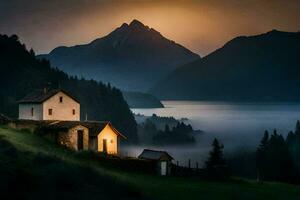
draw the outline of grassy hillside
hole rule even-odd
[[[97,199],[101,198],[110,199],[143,199],[136,189],[108,175],[99,169],[94,169],[87,164],[78,160],[75,154],[63,148],[57,148],[51,143],[28,132],[16,132],[0,127],[0,199],[81,199]],[[118,193],[114,192],[117,187]]]
[[[0,172],[1,176],[0,187],[0,195],[8,194],[12,197],[18,197],[21,199],[37,199],[42,196],[45,199],[52,199],[56,197],[67,199],[87,199],[101,197],[101,198],[110,199],[120,198],[125,199],[171,199],[223,199],[270,199],[274,200],[285,199],[299,199],[300,195],[300,187],[285,184],[273,183],[268,183],[258,184],[254,182],[245,180],[235,180],[228,182],[214,182],[202,181],[195,178],[163,177],[132,173],[104,168],[101,163],[89,160],[79,156],[75,153],[53,144],[33,134],[27,132],[17,131],[1,126],[0,131]]]

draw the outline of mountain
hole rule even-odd
[[[203,58],[191,63],[179,67],[163,80],[156,84],[149,92],[162,99],[201,100],[218,100],[241,101],[300,101],[300,32],[283,32],[274,30],[264,34],[246,37],[238,37],[228,42],[221,48]]]
[[[30,92],[36,89],[41,89],[47,86],[48,87],[57,88],[59,87],[68,91],[81,102],[81,119],[83,119],[87,116],[89,120],[97,120],[101,121],[105,120],[110,121],[123,133],[133,142],[137,140],[137,125],[131,112],[126,102],[123,98],[121,91],[117,89],[96,81],[90,81],[83,79],[79,79],[75,77],[70,77],[63,72],[57,69],[51,68],[49,61],[36,59],[35,55],[33,50],[27,51],[25,45],[20,43],[17,36],[15,35],[9,37],[5,35],[0,35],[0,112],[10,117],[17,118],[18,116],[18,101]]]
[[[146,26],[137,20],[133,20],[130,24],[124,24],[106,36],[95,40],[88,44],[80,45],[69,47],[62,46],[54,49],[48,54],[39,56],[39,58],[45,58],[51,61],[54,66],[70,74],[86,77],[105,82],[110,82],[112,85],[124,90],[137,90],[144,91],[152,86],[154,82],[158,81],[173,70],[178,66],[200,58],[198,55],[178,44],[173,41],[167,39],[155,30]]]
[[[128,104],[130,108],[162,108],[164,107],[162,103],[154,96],[150,94],[139,92],[122,91],[124,98]]]

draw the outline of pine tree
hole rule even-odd
[[[290,153],[296,165],[300,168],[300,162],[298,158],[300,153],[300,124],[299,120],[298,120],[295,127],[295,131],[293,133],[292,131],[287,135],[286,140],[287,145]]]
[[[297,119],[295,130],[295,134],[300,137],[300,121],[298,120]]]
[[[289,147],[292,147],[294,142],[296,138],[296,136],[294,132],[292,131],[290,131],[287,136],[286,138],[286,142]]]
[[[171,133],[170,132],[170,128],[168,124],[167,125],[166,123],[164,132],[167,134]]]
[[[299,155],[300,153],[300,121],[298,120],[296,124],[295,131],[294,140],[293,144],[295,149],[295,153]]]
[[[256,156],[257,176],[257,180],[259,181],[264,178],[264,174],[267,168],[266,159],[266,151],[268,146],[269,140],[269,134],[267,130],[266,130],[258,148],[257,147]]]
[[[208,160],[206,162],[206,168],[208,169],[212,169],[217,166],[224,165],[225,163],[225,161],[223,157],[223,150],[224,146],[223,145],[219,143],[219,141],[215,138],[212,144],[213,149],[210,151]]]
[[[269,139],[269,132],[266,130],[264,133],[264,135],[262,139],[258,149],[264,151],[266,149]]]
[[[33,49],[31,48],[29,52],[32,57],[35,57],[35,53]]]

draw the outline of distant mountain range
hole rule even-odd
[[[300,101],[300,32],[283,32],[274,30],[264,34],[247,37],[238,37],[228,42],[221,48],[203,58],[182,66],[178,68],[157,84],[149,91],[161,99],[200,100],[248,101]]]
[[[200,59],[198,55],[173,41],[167,39],[155,30],[146,26],[137,20],[133,20],[129,25],[125,23],[121,26],[106,36],[95,40],[88,44],[80,45],[69,47],[62,46],[54,49],[49,54],[37,56],[40,58],[45,58],[51,61],[52,65],[70,74],[103,81],[104,82],[109,82],[113,85],[123,90],[129,90],[144,91],[150,89],[154,83],[160,80],[172,71],[178,66]]]

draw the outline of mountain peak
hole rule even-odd
[[[275,29],[274,29],[270,31],[269,31],[264,34],[261,35],[273,35],[284,34],[288,34],[289,32],[280,31]]]
[[[140,27],[145,27],[145,25],[141,22],[136,19],[134,19],[129,25],[129,26],[133,27],[131,26]]]
[[[283,31],[275,29],[272,30],[261,35],[274,36],[280,36],[284,37],[293,36],[297,36],[295,37],[299,36],[299,34],[300,32],[293,32]]]
[[[127,23],[123,23],[120,28],[125,28],[129,26]]]
[[[269,33],[273,33],[282,32],[276,29],[272,29],[274,30],[269,31]]]
[[[94,40],[88,44],[78,45],[67,48],[57,48],[47,55],[43,55],[44,58],[48,58],[55,66],[60,66],[66,71],[72,74],[79,74],[93,79],[111,83],[115,86],[125,89],[136,90],[147,90],[154,82],[159,80],[180,65],[196,60],[200,57],[182,46],[162,36],[160,33],[139,21],[135,19],[129,23],[124,23],[106,36]],[[107,73],[102,73],[104,69]]]
[[[150,29],[149,27],[145,25],[141,22],[135,19],[133,20],[129,23],[130,24],[124,23],[117,29],[119,34],[119,31],[123,32],[126,31],[124,32],[131,31],[136,32],[136,31],[140,32],[140,31],[144,32],[142,31],[149,31]]]

